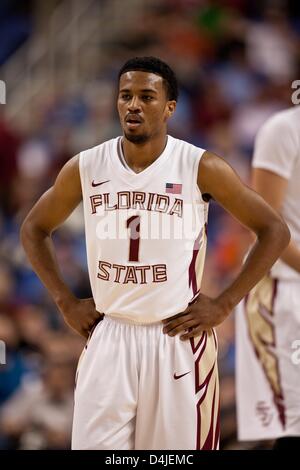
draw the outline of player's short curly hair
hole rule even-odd
[[[158,58],[149,56],[150,57],[136,57],[129,60],[124,64],[120,70],[118,76],[119,81],[121,76],[121,75],[129,71],[141,71],[153,73],[158,75],[162,77],[166,90],[168,100],[178,100],[178,85],[176,76],[174,72],[170,67],[170,66]]]

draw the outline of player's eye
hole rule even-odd
[[[148,95],[143,95],[142,98],[144,101],[150,101],[154,98],[152,96]]]
[[[121,98],[124,100],[130,100],[131,98],[132,97],[128,94],[121,94]]]

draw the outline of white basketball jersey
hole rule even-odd
[[[206,228],[208,204],[204,202],[197,184],[197,178],[199,162],[204,150],[168,135],[166,147],[162,153],[153,163],[140,173],[136,173],[122,163],[122,137],[118,137],[80,153],[80,173],[83,197],[89,276],[94,300],[98,311],[110,316],[121,318],[127,321],[139,324],[153,323],[184,311],[199,291],[201,282],[206,246]]]
[[[281,212],[290,229],[293,242],[300,248],[300,139],[300,106],[295,106],[291,108],[277,113],[266,121],[258,133],[255,144],[255,149],[252,167],[268,170],[278,175],[287,180],[287,184],[283,202]],[[271,269],[272,277],[282,279],[289,279],[300,280],[300,274],[281,260],[278,260]]]

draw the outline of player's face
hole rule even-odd
[[[143,143],[160,134],[165,134],[167,119],[175,112],[176,101],[168,101],[167,96],[162,77],[152,73],[137,71],[131,71],[121,75],[119,84],[118,109],[121,124],[125,137],[130,141],[136,143]]]

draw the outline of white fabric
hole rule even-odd
[[[281,212],[289,227],[291,232],[292,240],[300,247],[300,106],[295,107],[278,113],[267,121],[262,127],[256,138],[254,156],[252,166],[255,168],[260,168],[268,170],[288,180],[287,191]],[[296,279],[300,280],[300,274],[281,261],[276,262],[271,271],[273,276],[283,279]]]
[[[219,397],[216,336],[213,331],[203,332],[200,337],[184,343],[178,336],[173,338],[163,334],[161,320],[183,311],[196,296],[200,289],[206,246],[206,228],[208,204],[203,201],[197,182],[199,162],[204,150],[168,136],[165,150],[152,164],[140,173],[136,173],[122,162],[121,136],[80,153],[80,173],[83,197],[88,264],[91,287],[97,310],[105,314],[104,320],[98,324],[81,358],[78,368],[73,427],[72,448],[80,449],[217,449],[219,440]],[[137,224],[134,229],[128,225],[132,217]]]
[[[88,265],[90,281],[97,310],[108,315],[125,319],[136,324],[152,323],[182,312],[200,289],[206,246],[205,224],[207,220],[208,204],[204,202],[197,184],[197,178],[199,162],[204,150],[168,135],[166,147],[160,156],[148,167],[140,173],[136,173],[121,163],[121,136],[80,153],[80,172],[83,195]],[[132,259],[131,250],[130,230],[126,225],[132,216],[140,221],[140,231],[135,242],[135,248],[138,242],[138,259]],[[172,193],[167,191],[166,184],[182,185],[182,192]],[[194,270],[195,280],[190,282]],[[146,199],[137,201],[136,197]]]
[[[300,336],[300,282],[295,280],[283,280],[277,281],[270,278],[265,278],[250,292],[250,297],[255,300],[251,311],[246,306],[245,301],[239,304],[236,313],[236,372],[238,435],[240,440],[274,439],[286,436],[300,436],[300,375],[299,354],[295,348],[299,344]]]
[[[217,345],[214,331],[205,332],[193,342],[180,340],[178,336],[172,337],[162,334],[162,323],[150,325],[131,325],[105,316],[103,321],[98,324],[78,365],[72,440],[72,449],[96,450],[157,449],[217,449],[219,444],[219,423],[218,419],[219,395],[217,365]]]

